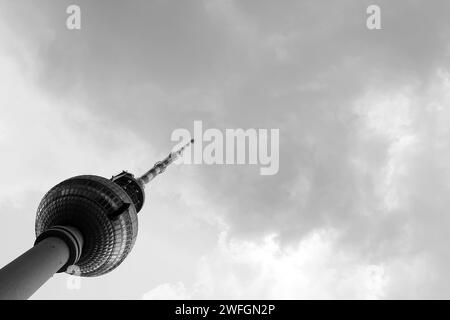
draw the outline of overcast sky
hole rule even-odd
[[[62,1],[0,0],[0,163],[3,169],[0,184],[0,213],[2,221],[0,265],[4,265],[33,245],[35,211],[44,193],[59,182],[77,174],[95,174],[108,177],[124,169],[140,174],[167,154],[174,145],[169,136],[177,128],[193,129],[193,120],[202,120],[205,128],[280,128],[280,169],[277,175],[261,176],[257,165],[187,165],[171,167],[147,187],[147,201],[139,216],[139,235],[132,253],[116,270],[99,278],[82,278],[80,291],[67,289],[67,274],[57,274],[32,297],[38,299],[245,298],[450,298],[450,129],[450,4],[447,0],[299,1],[224,0],[180,1]],[[66,29],[66,7],[72,3],[81,6],[82,28],[78,31]],[[382,30],[368,30],[366,8],[371,4],[380,5]]]

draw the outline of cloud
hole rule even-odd
[[[438,71],[434,81],[426,91],[416,92],[407,87],[400,90],[370,91],[354,102],[354,109],[359,118],[356,128],[360,142],[352,147],[351,154],[352,173],[358,182],[351,197],[354,209],[346,214],[328,217],[329,228],[317,228],[300,239],[285,243],[280,235],[275,233],[260,240],[243,240],[222,232],[215,250],[202,258],[197,268],[197,275],[191,287],[180,283],[175,289],[183,288],[184,297],[199,299],[213,297],[225,299],[230,298],[268,299],[281,298],[318,299],[441,298],[448,295],[447,284],[449,280],[444,271],[450,262],[445,247],[449,222],[443,215],[447,202],[449,166],[444,159],[448,159],[448,149],[446,141],[450,139],[446,123],[450,115],[444,107],[448,102],[449,77],[446,72]],[[298,204],[305,208],[311,193],[311,182],[306,179],[299,179],[295,189],[291,191]],[[158,297],[162,298],[172,293],[168,290],[159,292]],[[170,282],[162,287],[171,288]],[[334,204],[338,201],[325,201]]]
[[[221,234],[217,248],[213,253],[203,258],[198,269],[196,281],[189,291],[182,283],[174,284],[163,284],[144,294],[145,299],[180,297],[196,299],[206,299],[211,296],[220,299],[337,299],[342,298],[373,299],[383,297],[387,281],[383,265],[373,265],[369,263],[360,261],[359,257],[347,252],[343,252],[334,245],[335,232],[331,230],[321,230],[314,233],[290,248],[282,248],[274,236],[268,236],[262,241],[257,243],[230,239],[225,233]]]
[[[384,29],[379,32],[369,32],[365,26],[365,4],[348,1],[334,3],[329,1],[314,5],[299,1],[289,1],[275,5],[264,2],[200,1],[187,5],[170,1],[158,2],[135,1],[132,6],[116,2],[79,2],[85,12],[82,32],[72,33],[57,24],[63,17],[65,3],[56,5],[45,1],[36,6],[8,5],[11,18],[33,13],[28,23],[35,26],[28,37],[21,28],[17,28],[38,63],[37,81],[44,91],[63,100],[76,99],[87,115],[102,119],[116,127],[131,131],[158,150],[166,150],[171,131],[180,127],[191,129],[194,119],[202,120],[206,127],[224,128],[279,128],[281,135],[280,173],[273,177],[261,177],[248,167],[198,168],[197,173],[202,198],[218,213],[231,227],[230,231],[245,237],[258,237],[271,232],[280,232],[285,239],[298,238],[329,221],[344,221],[358,215],[359,207],[372,190],[363,188],[360,183],[363,178],[354,168],[354,159],[369,151],[361,144],[374,145],[379,149],[378,162],[388,161],[388,144],[380,137],[361,139],[358,135],[361,123],[353,107],[355,100],[360,99],[374,88],[392,92],[408,86],[413,90],[424,88],[432,81],[437,66],[445,66],[447,46],[443,38],[447,21],[443,15],[448,4],[439,0],[434,6],[419,6],[412,2],[407,5],[384,1],[380,2]],[[309,192],[301,205],[291,193],[298,185],[300,180],[308,185]],[[406,10],[408,17],[421,24],[410,23],[401,18]],[[379,118],[389,110],[379,110]],[[426,51],[420,41],[427,43]],[[21,23],[9,21],[14,26]]]

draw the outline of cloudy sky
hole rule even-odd
[[[139,235],[133,251],[120,267],[103,277],[82,279],[80,290],[70,290],[66,274],[57,274],[34,295],[35,299],[275,298],[280,299],[450,298],[450,129],[450,4],[447,0],[415,1],[362,0],[320,1],[202,0],[62,1],[0,0],[0,160],[3,170],[0,185],[0,213],[2,221],[0,266],[6,264],[33,245],[35,211],[44,193],[63,179],[80,174],[95,174],[108,177],[125,169],[140,174],[172,149],[171,133],[178,128],[193,129],[193,120],[202,120],[205,128],[280,128],[280,171],[274,176],[261,176],[257,165],[188,165],[171,167],[148,187],[147,203],[139,215]],[[82,11],[81,31],[66,29],[67,6],[77,3]],[[380,5],[382,30],[368,30],[366,8],[372,4]]]

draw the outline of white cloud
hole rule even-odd
[[[145,298],[151,297],[168,298],[175,296],[196,299],[207,299],[213,297],[217,299],[306,299],[315,298],[320,299],[337,298],[374,299],[383,297],[387,280],[383,265],[377,265],[362,261],[354,253],[337,248],[335,244],[337,232],[329,230],[321,230],[313,233],[299,242],[296,246],[288,248],[279,246],[274,235],[269,236],[258,242],[229,239],[226,233],[221,234],[217,248],[213,253],[204,257],[200,262],[195,283],[189,291],[180,282],[174,285],[168,284],[161,285],[145,294]]]
[[[374,177],[377,186],[376,191],[380,196],[385,206],[384,210],[391,212],[400,207],[401,195],[400,184],[402,177],[408,174],[408,169],[409,161],[417,147],[418,139],[415,129],[416,111],[417,106],[412,101],[417,99],[410,88],[405,88],[394,93],[372,91],[366,94],[355,102],[355,112],[364,120],[360,132],[363,139],[381,138],[385,140],[386,144],[387,157],[384,167],[377,173],[379,177]]]
[[[133,166],[143,161],[145,156],[152,152],[150,146],[128,129],[113,127],[107,122],[91,114],[88,109],[83,108],[78,101],[70,101],[55,98],[44,93],[34,82],[34,68],[29,65],[21,65],[18,58],[11,55],[0,45],[0,105],[0,149],[3,167],[7,169],[3,174],[4,178],[0,186],[0,192],[4,198],[11,196],[24,189],[44,190],[49,187],[49,181],[57,182],[62,176],[95,170],[115,172],[119,170],[118,165],[132,162]],[[113,155],[115,161],[110,161]]]

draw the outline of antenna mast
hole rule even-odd
[[[188,143],[183,146],[178,150],[170,153],[166,158],[161,161],[156,162],[154,166],[148,171],[137,180],[141,183],[142,187],[143,186],[151,181],[158,175],[164,172],[169,165],[180,157],[181,157],[185,149],[194,143],[194,139],[191,139]]]

